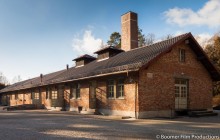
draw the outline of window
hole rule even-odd
[[[185,50],[184,49],[180,49],[179,52],[179,61],[181,62],[185,62]]]
[[[80,98],[80,84],[77,84],[76,87],[76,98]]]
[[[57,89],[53,90],[52,89],[51,98],[52,99],[57,99],[58,98]]]
[[[107,84],[107,90],[108,98],[114,98],[114,80],[109,80]]]
[[[72,85],[70,91],[70,99],[76,98],[76,86],[74,85]]]
[[[49,94],[50,96],[50,89],[48,88],[46,88],[46,99],[49,99],[50,98]]]
[[[31,89],[31,99],[34,99],[34,93]]]
[[[39,92],[35,92],[34,95],[34,99],[39,99]]]
[[[15,100],[19,99],[18,98],[18,94],[16,92],[15,94]]]
[[[124,96],[124,79],[119,79],[117,83],[117,98],[123,98]]]

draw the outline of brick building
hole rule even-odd
[[[3,97],[2,100],[9,99],[8,104],[11,106],[25,104],[34,104],[48,108],[46,109],[76,111],[80,108],[85,112],[93,111],[95,110],[101,113],[112,115],[124,115],[138,118],[159,117],[170,117],[175,115],[175,111],[206,109],[212,109],[212,82],[220,79],[219,72],[212,64],[205,53],[194,38],[190,32],[170,39],[155,43],[151,45],[138,48],[138,36],[137,13],[129,12],[121,16],[122,35],[121,39],[122,41],[121,49],[110,46],[101,49],[95,52],[97,58],[91,56],[86,54],[74,59],[76,66],[56,72],[37,77],[11,85],[1,90],[0,93]]]

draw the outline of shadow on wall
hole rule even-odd
[[[96,97],[97,103],[96,101],[97,108],[101,108],[105,106],[106,103],[107,105],[107,99],[106,101],[107,95],[106,91],[100,88],[96,88]]]

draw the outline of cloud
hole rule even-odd
[[[176,24],[182,27],[183,26],[191,25],[202,26],[207,26],[211,28],[213,28],[220,27],[220,15],[219,17],[220,9],[220,0],[211,0],[206,3],[205,4],[202,8],[197,11],[193,11],[192,9],[182,8],[182,9],[177,7],[170,9],[169,10],[164,12],[164,13],[166,20],[167,23]]]
[[[73,49],[77,55],[89,54],[91,55],[96,51],[102,46],[102,40],[99,38],[95,38],[93,34],[92,35],[92,30],[85,30],[83,33],[83,35],[79,34],[75,35],[75,37],[73,39],[72,45]]]
[[[201,34],[195,35],[195,39],[197,40],[201,47],[202,45],[203,49],[206,45],[210,43],[210,40],[212,37],[213,36],[207,33],[203,33]]]

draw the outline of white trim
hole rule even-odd
[[[81,65],[74,67],[76,68],[81,67],[85,65],[83,64]]]
[[[103,61],[109,59],[109,57],[108,57],[101,59],[97,60],[97,62]]]

